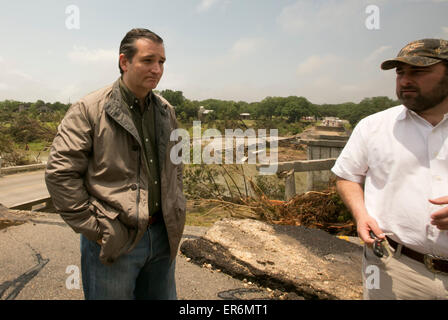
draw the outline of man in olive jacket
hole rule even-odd
[[[162,75],[165,56],[163,41],[157,34],[145,29],[133,29],[126,34],[120,45],[119,67],[122,75],[114,84],[89,94],[71,106],[61,123],[51,149],[45,177],[48,190],[58,211],[69,226],[76,232],[81,233],[81,267],[85,299],[177,299],[174,275],[175,260],[185,221],[185,199],[182,188],[182,164],[174,165],[170,159],[170,151],[176,141],[170,141],[171,132],[177,128],[174,109],[166,100],[152,91],[157,85]]]

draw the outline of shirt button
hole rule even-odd
[[[136,184],[132,184],[131,186],[131,190],[135,191],[137,189],[137,185]]]
[[[158,182],[156,180],[155,182],[156,186]]]
[[[130,106],[130,109],[133,109],[133,106]]]
[[[157,201],[155,205],[158,206],[159,205]]]
[[[149,141],[146,137],[145,141],[148,142]]]
[[[150,163],[154,162],[152,161],[154,160],[150,159]]]

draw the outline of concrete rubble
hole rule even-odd
[[[217,222],[201,238],[184,241],[181,247],[181,252],[199,265],[208,264],[238,278],[246,278],[271,288],[292,292],[307,299],[362,299],[362,289],[361,266],[362,246],[340,239],[321,230],[289,225],[272,225],[256,220],[223,219]]]

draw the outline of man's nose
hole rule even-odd
[[[397,81],[400,86],[404,87],[408,86],[413,83],[412,77],[411,77],[409,73],[403,72],[403,73],[397,76]]]
[[[158,74],[162,72],[163,70],[160,64],[156,63],[154,63],[151,67],[151,72],[154,73]]]

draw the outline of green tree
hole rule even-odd
[[[182,91],[175,91],[167,89],[160,92],[160,94],[173,106],[181,106],[185,102],[185,98],[183,95]]]

